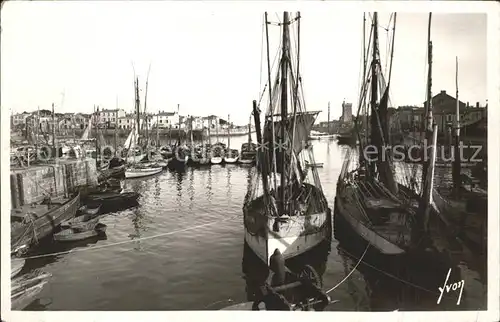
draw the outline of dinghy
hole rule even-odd
[[[80,217],[76,217],[72,220],[66,221],[61,224],[61,228],[66,229],[70,228],[76,230],[81,231],[90,230],[94,228],[99,222],[99,218],[85,219],[87,220],[80,219],[78,218],[83,218],[86,216],[78,216]]]
[[[21,310],[25,308],[34,301],[35,296],[39,294],[42,290],[44,286],[48,283],[48,279],[52,276],[50,273],[42,272],[44,273],[36,273],[19,277],[13,280],[11,284],[11,310]]]
[[[224,162],[228,164],[233,164],[237,163],[237,162],[239,158],[239,151],[235,149],[230,149],[228,153],[224,158]]]
[[[66,242],[77,241],[82,240],[100,235],[105,233],[107,225],[101,223],[97,223],[93,229],[88,230],[84,231],[80,231],[76,229],[71,228],[63,230],[61,232],[54,234],[54,240],[62,242]]]
[[[11,258],[11,278],[17,276],[24,266],[25,262],[25,260],[21,258],[19,258],[13,257],[15,258]]]
[[[164,168],[159,166],[157,167],[150,166],[152,167],[144,166],[146,167],[133,166],[135,167],[128,168],[125,172],[125,178],[129,179],[132,178],[137,178],[149,176],[154,175],[160,173],[163,169]]]
[[[84,219],[79,219],[82,221],[88,220],[89,219],[93,216],[97,215],[98,214],[101,207],[101,205],[93,205],[95,206],[87,205],[82,205],[78,210],[81,214],[86,215],[88,219],[82,220]],[[79,216],[74,218],[73,217],[73,221],[77,219],[83,216]]]

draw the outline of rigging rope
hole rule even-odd
[[[370,244],[369,243],[365,249],[365,250],[357,263],[353,268],[349,274],[336,285],[327,291],[326,294],[330,293],[332,291],[342,284],[344,281],[348,279],[353,272],[354,272],[361,262],[369,248]]]
[[[199,228],[211,226],[216,224],[234,219],[240,216],[239,214],[228,218],[212,222],[194,226],[159,234],[128,240],[96,246],[90,246],[85,248],[73,249],[59,252],[44,254],[30,256],[18,258],[12,258],[12,260],[24,260],[31,259],[48,257],[71,253],[84,251],[89,250],[101,249],[109,247],[141,241],[147,240],[160,237],[171,235],[178,233],[197,229]]]

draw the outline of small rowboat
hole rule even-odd
[[[310,163],[306,161],[306,167],[313,168],[321,168],[323,167],[323,163]]]
[[[212,157],[210,160],[211,164],[221,164],[223,160],[223,158],[221,157]]]
[[[21,310],[27,307],[31,303],[33,302],[35,296],[41,292],[44,286],[48,283],[48,279],[52,276],[50,273],[42,273],[37,276],[29,278],[23,277],[18,278],[12,281],[11,286],[11,306],[12,310]]]
[[[86,220],[80,219],[80,218],[85,216],[79,216],[71,220],[63,222],[60,226],[64,229],[68,229],[69,228],[80,231],[85,231],[94,229],[95,227],[99,222],[99,218],[88,219]]]
[[[20,258],[15,258],[15,257],[11,259],[11,278],[17,276],[24,266],[25,262],[25,260]]]
[[[89,219],[93,216],[97,215],[98,214],[101,207],[100,203],[99,205],[85,205],[79,208],[79,211],[83,214],[88,216],[84,218],[89,218]],[[74,221],[74,220],[79,217],[75,217],[75,218],[71,220]],[[81,219],[81,221],[87,221],[82,219]],[[90,218],[88,217],[89,215],[90,217]]]
[[[79,232],[75,229],[69,228],[62,231],[54,235],[54,240],[62,242],[83,240],[89,238],[97,236],[105,233],[107,226],[101,223],[97,223],[93,229],[85,231]]]
[[[253,164],[255,161],[255,159],[251,158],[253,159],[243,159],[241,158],[238,160],[240,164]]]
[[[127,169],[125,172],[125,178],[137,178],[154,175],[155,174],[159,173],[164,169],[161,167],[134,167]]]

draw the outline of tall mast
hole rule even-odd
[[[230,149],[230,114],[228,114],[228,152]]]
[[[159,144],[159,117],[160,111],[158,111],[156,123],[156,149],[158,150],[160,145]]]
[[[56,136],[55,121],[54,104],[53,102],[52,105],[52,121],[53,129],[52,127],[53,137],[52,144],[55,150],[56,144]],[[57,152],[56,150],[56,154],[57,156]]]
[[[139,144],[140,130],[140,107],[139,88],[139,82],[137,77],[136,76],[135,87],[135,95],[136,101],[135,99],[136,109],[136,113],[137,131],[137,135],[138,135],[136,144]]]
[[[331,134],[330,125],[330,102],[328,102],[328,134]]]
[[[251,140],[251,118],[252,114],[250,114],[248,126],[248,143],[250,146]],[[250,148],[250,147],[251,146],[247,147]]]
[[[460,174],[461,172],[460,167],[461,165],[459,143],[460,145],[460,109],[459,102],[458,79],[458,57],[456,57],[456,75],[455,79],[456,83],[456,115],[454,127],[454,155],[452,173],[455,192],[455,196],[458,198],[460,194],[461,185]]]
[[[180,146],[181,140],[181,122],[180,109],[180,105],[179,103],[177,107],[178,115],[178,138],[177,145]]]
[[[432,97],[432,50],[433,48],[431,38],[431,29],[432,13],[429,13],[428,32],[428,66],[427,89],[426,95],[425,114],[425,138],[428,142],[432,142],[433,132]],[[425,183],[427,179],[428,168],[430,164],[429,160],[424,160],[423,164],[422,175],[422,187],[424,188]],[[423,194],[427,193],[423,188]]]
[[[377,136],[378,129],[377,116],[377,107],[378,91],[377,66],[377,53],[378,31],[378,14],[379,13],[375,12],[373,18],[373,36],[374,34],[373,43],[372,57],[371,72],[371,103],[370,101],[371,109],[371,138],[372,144],[380,142],[372,142]],[[371,161],[370,170],[371,174],[375,176],[375,163]]]
[[[288,113],[287,109],[288,93],[287,85],[288,81],[287,77],[288,75],[288,59],[289,55],[288,48],[288,32],[289,16],[286,10],[283,14],[283,39],[282,41],[283,45],[282,49],[281,68],[281,124],[280,143],[282,147],[286,145],[286,135],[287,117]],[[281,210],[280,214],[284,214],[286,210],[286,180],[285,169],[286,163],[285,152],[284,150],[281,159],[281,177],[280,175],[281,183]]]
[[[114,145],[115,157],[117,154],[117,139],[118,121],[118,111],[119,113],[118,106],[118,94],[116,97],[116,115],[115,122],[114,139]]]
[[[38,141],[40,121],[39,122],[40,114],[40,110],[38,105],[37,107],[37,114],[35,128],[35,134],[36,132],[35,141],[35,155],[38,156]]]
[[[147,107],[147,103],[148,85],[149,76],[151,65],[150,63],[149,67],[146,80],[145,91],[144,110],[145,128],[146,145],[149,145],[149,141],[148,128],[149,123],[148,122]]]
[[[364,12],[363,15],[363,74],[361,86],[363,87],[362,92],[365,93],[365,86],[367,62],[366,43],[366,16]],[[364,140],[367,140],[368,134],[368,118],[366,106],[366,100],[363,99],[362,106],[362,122],[363,122],[362,126],[364,130]],[[369,142],[364,142],[365,145]]]
[[[191,149],[193,149],[193,117],[191,114],[190,119],[190,141]]]

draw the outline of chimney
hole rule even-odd
[[[468,101],[467,100],[466,107],[469,108],[469,106],[470,106]]]
[[[479,102],[476,102],[476,108],[479,108]]]
[[[445,90],[441,90],[440,93],[441,94],[446,94],[446,91]]]

